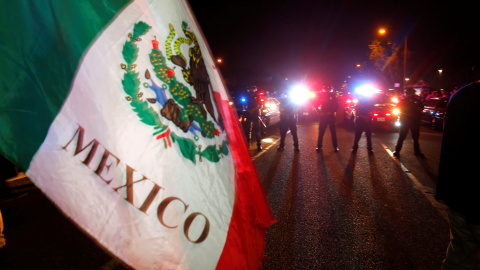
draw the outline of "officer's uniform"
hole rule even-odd
[[[319,123],[319,131],[317,143],[317,151],[322,150],[323,143],[323,139],[327,126],[330,128],[331,138],[334,151],[338,152],[338,146],[336,133],[335,118],[335,114],[339,107],[337,99],[335,93],[330,92],[328,93],[324,93],[321,98],[320,104]]]
[[[285,143],[285,138],[288,130],[290,129],[293,138],[294,146],[294,150],[298,152],[299,150],[299,146],[297,132],[296,121],[297,123],[296,114],[296,107],[291,100],[284,100],[280,105],[280,120],[279,124],[280,134],[281,135],[279,151],[283,150]]]
[[[356,153],[358,146],[359,141],[363,132],[365,132],[367,143],[367,149],[369,153],[373,153],[372,140],[371,141],[372,131],[372,118],[371,114],[374,108],[373,102],[365,98],[360,98],[355,108],[356,115],[355,122],[355,135],[354,144],[352,148],[354,153]]]
[[[249,144],[251,139],[255,139],[257,143],[257,149],[261,150],[261,138],[260,121],[259,117],[261,113],[262,105],[259,97],[255,90],[247,92],[246,118],[245,126],[248,129],[244,130]]]
[[[419,98],[418,99],[415,95],[414,89],[409,88],[406,91],[407,96],[399,102],[398,106],[400,111],[400,120],[401,124],[399,132],[399,137],[395,149],[394,156],[399,158],[404,141],[410,129],[411,135],[413,140],[414,152],[416,156],[424,157],[420,150],[419,143],[420,124],[421,118],[421,114],[423,110],[423,105]]]

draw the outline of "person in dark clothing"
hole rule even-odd
[[[477,141],[480,133],[480,126],[475,124],[478,111],[478,100],[480,100],[480,81],[462,88],[453,94],[447,106],[445,118],[440,157],[436,195],[436,199],[444,202],[449,207],[448,212],[451,235],[451,240],[447,250],[446,258],[443,263],[442,269],[471,269],[480,253],[480,180],[478,176],[478,165],[480,161],[480,145]]]
[[[323,146],[323,139],[327,126],[329,127],[331,136],[332,144],[335,152],[339,152],[336,133],[335,119],[336,117],[336,112],[339,107],[338,100],[334,92],[324,92],[320,98],[319,126],[319,130],[316,151],[320,151]]]
[[[415,156],[424,158],[424,156],[420,149],[419,142],[420,126],[421,114],[423,110],[423,105],[419,98],[416,97],[414,88],[408,88],[405,92],[405,98],[400,101],[398,105],[400,112],[400,119],[401,125],[399,131],[399,136],[393,155],[397,158],[399,158],[403,143],[410,129],[411,135],[413,140],[414,152]]]
[[[367,149],[369,154],[373,154],[372,139],[371,141],[372,131],[372,112],[374,109],[373,101],[367,97],[362,96],[358,98],[358,102],[355,108],[356,113],[355,120],[355,134],[354,143],[352,148],[352,152],[354,155],[357,151],[359,141],[363,132],[365,132],[367,143]]]
[[[256,86],[250,86],[247,90],[247,94],[246,117],[246,121],[245,125],[246,129],[244,131],[249,145],[251,139],[256,139],[257,149],[262,151],[261,143],[260,116],[261,114],[262,104],[258,95]]]
[[[299,147],[296,122],[297,122],[296,113],[297,106],[289,99],[284,99],[280,104],[280,119],[279,126],[281,138],[280,141],[280,145],[278,151],[284,150],[286,134],[289,129],[293,137],[294,147],[294,151],[299,153]]]

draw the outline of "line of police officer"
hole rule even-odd
[[[396,158],[400,158],[400,153],[405,139],[409,131],[411,131],[415,155],[424,158],[424,154],[421,152],[419,144],[419,137],[421,114],[423,110],[423,105],[419,98],[415,95],[415,91],[412,87],[405,90],[405,98],[401,100],[397,106],[400,111],[401,126],[399,132],[399,137],[393,154]],[[320,99],[319,125],[316,152],[321,151],[323,147],[323,138],[328,126],[330,131],[332,144],[334,152],[339,152],[336,130],[336,113],[340,107],[336,95],[332,90],[327,92],[322,92]],[[358,145],[361,135],[365,132],[367,143],[367,150],[369,154],[373,154],[373,149],[371,137],[372,133],[372,119],[371,115],[374,109],[374,104],[371,98],[359,96],[356,107],[355,134],[352,150],[353,155],[357,153]],[[247,89],[247,106],[246,127],[245,134],[247,138],[248,144],[250,144],[250,138],[256,140],[257,149],[262,151],[261,142],[261,129],[260,131],[262,105],[255,86],[252,86]],[[283,99],[280,105],[280,120],[279,127],[281,136],[280,141],[279,152],[284,149],[286,135],[289,129],[292,135],[295,151],[299,153],[299,147],[296,123],[296,106],[290,99]]]
[[[415,155],[424,158],[424,154],[421,152],[419,144],[419,136],[421,116],[423,109],[423,105],[419,98],[415,95],[415,91],[412,87],[405,90],[405,98],[401,100],[397,106],[400,111],[401,126],[399,132],[399,137],[393,154],[396,158],[400,158],[400,153],[405,139],[409,131],[411,131]],[[369,154],[373,154],[373,149],[371,137],[372,135],[372,113],[375,109],[373,100],[368,97],[360,95],[356,107],[355,132],[354,143],[352,149],[353,154],[357,154],[358,144],[362,134],[365,133],[367,144],[367,150]],[[316,151],[322,150],[322,143],[324,134],[327,126],[329,126],[331,134],[333,148],[335,152],[339,151],[337,143],[335,124],[335,114],[338,109],[338,102],[335,93],[327,92],[321,98],[319,124],[319,133]]]

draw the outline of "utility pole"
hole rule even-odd
[[[404,53],[403,70],[403,79],[402,77],[403,85],[403,89],[405,93],[406,87],[406,74],[407,56],[407,36],[405,36],[404,41]]]

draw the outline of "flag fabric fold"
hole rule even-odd
[[[273,218],[232,108],[228,104],[229,96],[205,39],[186,1],[169,0],[107,1],[13,1],[2,3],[2,31],[0,79],[0,153],[16,164],[55,204],[62,212],[105,249],[127,265],[136,269],[251,269],[260,267],[265,241],[265,232]]]

